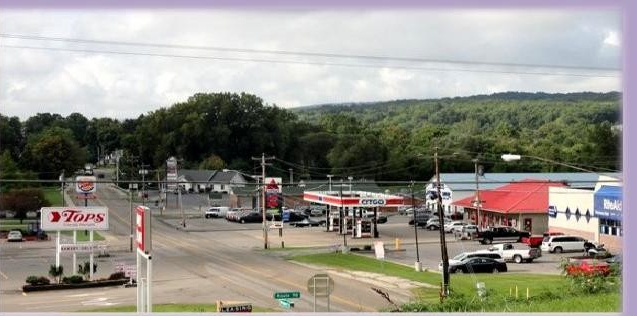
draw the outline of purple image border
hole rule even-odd
[[[367,0],[316,0],[312,1],[288,0],[228,0],[216,1],[194,0],[104,0],[97,1],[67,0],[0,0],[0,9],[69,9],[96,9],[155,8],[159,9],[182,8],[229,8],[258,10],[279,9],[289,10],[336,9],[346,10],[363,8],[376,9],[400,9],[404,8],[425,9],[471,9],[490,8],[515,9],[519,8],[530,9],[557,9],[561,10],[596,9],[618,10],[623,26],[622,42],[623,54],[622,88],[623,98],[622,120],[623,136],[622,142],[624,194],[623,209],[629,209],[636,197],[626,193],[635,187],[632,180],[635,167],[631,165],[637,151],[628,144],[629,136],[632,132],[629,123],[637,114],[637,110],[633,109],[636,92],[631,95],[629,87],[637,88],[634,83],[637,82],[637,64],[635,60],[629,60],[629,55],[637,56],[637,1],[623,0],[477,0]],[[624,269],[623,280],[623,306],[621,314],[629,315],[637,313],[637,303],[628,299],[628,293],[637,293],[635,286],[636,277],[634,272]],[[628,224],[636,221],[629,212],[623,212],[624,241],[633,239],[637,234],[626,228]],[[624,243],[624,262],[633,262],[631,252],[637,252],[637,243],[633,245]],[[38,315],[29,313],[10,313],[25,315]],[[115,315],[121,313],[108,313],[107,315]]]

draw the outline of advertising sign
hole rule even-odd
[[[282,182],[282,178],[265,177],[266,191],[266,193],[281,193],[282,191],[281,186]]]
[[[600,189],[594,194],[594,215],[600,219],[613,220],[621,220],[623,211],[622,187],[614,186],[608,186],[602,185]]]
[[[375,255],[377,259],[384,259],[385,257],[385,252],[384,245],[382,241],[374,241],[374,245]]]
[[[79,176],[77,177],[76,178],[76,192],[86,194],[90,193],[94,193],[96,190],[96,177],[92,176]]]
[[[115,272],[124,272],[126,277],[132,278],[136,278],[137,271],[136,269],[136,265],[134,264],[129,264],[121,262],[117,262],[116,264],[115,262]]]
[[[136,206],[136,238],[138,251],[148,254],[151,250],[150,225],[151,214],[149,208],[144,206]]]
[[[41,210],[41,230],[109,230],[108,215],[108,208],[104,207],[43,207]]]
[[[235,303],[231,304],[219,302],[217,304],[218,308],[218,312],[252,312],[252,304],[250,303]]]
[[[176,182],[178,178],[177,169],[177,160],[175,157],[171,157],[166,161],[167,173],[167,189],[172,190],[176,190],[177,186]]]
[[[107,250],[107,245],[103,243],[80,242],[75,244],[59,244],[59,249],[60,253],[89,253],[105,251]]]

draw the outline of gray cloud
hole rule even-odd
[[[26,118],[38,112],[53,112],[65,115],[76,111],[90,117],[130,118],[180,101],[197,92],[242,91],[258,95],[271,104],[288,107],[335,102],[348,102],[472,95],[505,91],[536,91],[557,92],[621,90],[620,78],[530,75],[510,73],[488,73],[390,68],[386,65],[443,69],[501,70],[507,72],[557,72],[598,73],[591,70],[575,70],[400,62],[246,53],[75,43],[29,41],[1,38],[2,45],[22,45],[80,49],[130,51],[145,53],[337,63],[379,65],[375,68],[211,60],[22,49],[0,46],[0,113]],[[163,10],[57,11],[14,10],[0,12],[0,29],[2,33],[118,41],[296,51],[436,59],[619,68],[621,59],[620,15],[615,11],[507,10],[411,10],[279,11],[255,10],[218,10],[174,11]]]

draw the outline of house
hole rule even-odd
[[[233,187],[243,187],[248,182],[238,171],[201,170],[183,169],[177,170],[177,180],[182,188],[187,192],[219,192],[230,193]],[[165,177],[163,181],[166,181]]]

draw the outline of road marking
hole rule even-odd
[[[2,275],[2,277],[6,280],[10,279],[0,270],[0,275]]]

